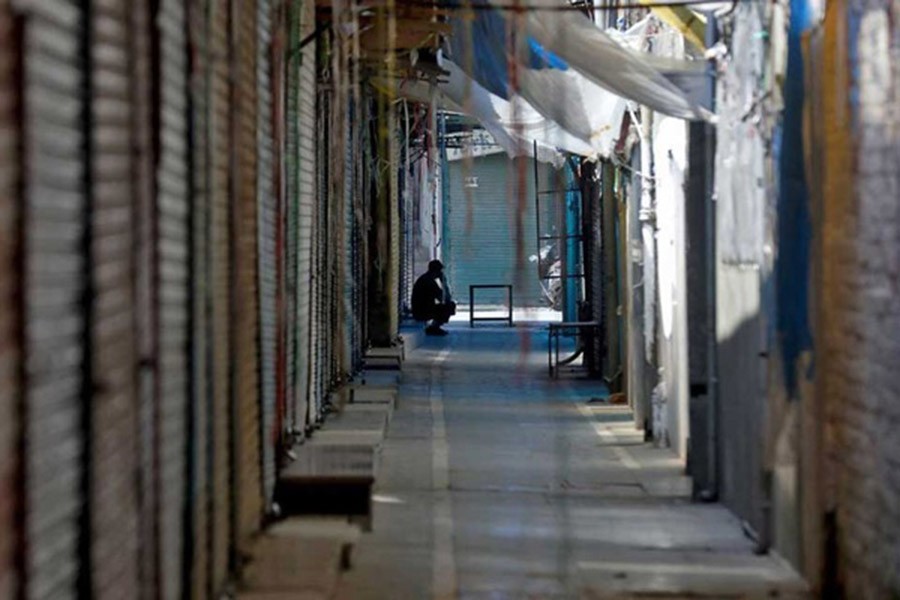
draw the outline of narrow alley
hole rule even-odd
[[[358,600],[730,598],[900,599],[900,89],[900,0],[0,0],[0,600]]]
[[[653,447],[633,426],[629,407],[608,404],[606,395],[596,396],[596,386],[583,379],[548,380],[546,373],[546,328],[526,325],[521,328],[454,328],[448,339],[429,339],[412,354],[404,368],[398,403],[382,447],[375,494],[373,534],[364,537],[354,551],[353,568],[342,577],[337,598],[605,598],[643,595],[727,597],[807,597],[802,579],[784,562],[754,553],[754,545],[742,532],[740,521],[720,505],[691,503],[690,483],[679,460],[669,449]]]

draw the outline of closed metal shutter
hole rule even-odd
[[[6,532],[0,539],[0,598],[15,598],[18,590],[18,576],[15,563],[18,550],[16,542],[19,490],[17,481],[18,467],[18,438],[19,434],[18,403],[20,396],[19,375],[21,364],[18,330],[19,317],[16,300],[20,279],[15,259],[19,220],[17,199],[19,194],[20,176],[20,164],[18,130],[18,98],[16,64],[15,58],[18,54],[13,18],[7,0],[0,0],[0,398],[4,399],[0,404],[0,531]]]
[[[367,96],[363,96],[361,102],[353,107],[351,135],[351,148],[352,158],[349,165],[352,189],[348,199],[350,214],[349,246],[351,270],[350,275],[353,288],[350,326],[351,360],[345,375],[352,376],[361,368],[366,340],[366,316],[368,285],[368,270],[365,261],[366,238],[369,232],[366,226],[367,182],[367,176],[371,176],[371,169],[366,169],[370,155],[367,151],[368,133],[368,109],[371,105]]]
[[[83,242],[85,216],[84,171],[82,28],[83,14],[76,3],[61,1],[29,3],[24,35],[24,229],[25,419],[25,480],[26,598],[75,598],[78,569],[79,517],[83,507],[82,486],[84,443],[82,432],[82,377],[86,334],[82,298],[85,288],[85,260]]]
[[[359,283],[356,279],[356,263],[355,259],[357,250],[355,209],[356,199],[355,175],[358,164],[358,154],[354,152],[359,119],[355,103],[349,103],[344,116],[346,122],[343,142],[342,187],[339,197],[341,211],[337,225],[341,234],[336,238],[338,242],[339,277],[336,283],[342,298],[339,329],[342,333],[341,340],[343,345],[340,352],[335,384],[341,383],[347,375],[351,373],[356,359],[356,350],[355,337],[358,321],[355,309],[358,305],[357,295]]]
[[[159,330],[159,458],[160,496],[159,500],[160,594],[162,598],[181,598],[182,592],[187,441],[188,428],[187,417],[189,318],[190,306],[188,277],[190,265],[189,230],[189,186],[187,134],[188,130],[186,24],[184,3],[179,0],[162,0],[157,17],[160,39],[160,61],[159,152],[157,172],[158,245],[157,249]]]
[[[332,126],[329,101],[331,92],[320,90],[317,94],[317,123],[316,142],[318,195],[314,207],[314,226],[312,234],[313,255],[311,320],[312,324],[311,339],[312,366],[314,379],[314,384],[311,396],[309,422],[317,422],[321,417],[325,395],[330,378],[331,362],[331,314],[335,306],[330,301],[331,272],[326,242],[330,233],[329,228],[330,223],[328,205],[331,190],[330,183],[330,134]]]
[[[259,392],[259,331],[257,187],[257,78],[256,9],[252,4],[235,2],[232,29],[235,36],[235,95],[233,161],[233,175],[234,253],[235,267],[233,292],[235,301],[233,323],[235,344],[233,350],[235,415],[237,419],[234,446],[235,489],[237,499],[236,542],[239,550],[243,550],[261,523],[262,501],[259,419],[260,415]]]
[[[307,411],[307,401],[315,402],[314,387],[311,382],[315,348],[320,333],[314,315],[317,300],[312,280],[319,277],[313,270],[313,230],[315,206],[317,200],[316,93],[316,42],[312,41],[301,51],[299,63],[298,115],[299,119],[299,197],[297,268],[297,299],[296,308],[298,349],[297,354],[297,414],[302,415],[298,426],[302,429]],[[315,3],[310,1],[301,2],[302,14],[299,39],[306,39],[315,29]]]
[[[212,388],[211,376],[212,362],[211,275],[211,210],[210,112],[211,82],[209,3],[205,0],[192,0],[188,5],[190,43],[192,50],[191,81],[192,93],[192,197],[191,201],[192,255],[191,279],[192,291],[191,376],[192,384],[189,494],[191,527],[191,536],[189,548],[190,572],[190,597],[197,599],[206,598],[210,593],[210,512],[209,507],[211,492],[211,410]]]
[[[259,279],[261,386],[261,399],[262,473],[265,504],[271,502],[273,496],[276,476],[276,449],[280,434],[276,427],[276,401],[277,397],[276,362],[280,347],[276,300],[278,273],[277,264],[277,210],[274,183],[274,164],[272,72],[272,21],[271,6],[269,0],[259,0],[257,7],[258,25],[257,71],[258,93],[258,150],[259,168],[258,172],[259,248]]]
[[[298,367],[300,352],[300,339],[298,335],[298,304],[300,300],[297,287],[298,281],[298,256],[299,178],[299,59],[295,51],[300,41],[300,5],[297,1],[286,4],[287,18],[287,60],[284,66],[285,83],[286,137],[285,157],[286,161],[286,175],[285,196],[282,209],[285,245],[285,267],[282,277],[285,287],[284,319],[286,327],[287,407],[289,426],[292,430],[302,429],[301,411],[296,402]]]
[[[91,271],[93,294],[91,328],[92,369],[91,488],[91,553],[92,593],[95,598],[125,599],[138,597],[138,497],[132,476],[138,464],[137,445],[133,443],[137,411],[134,318],[133,271],[134,219],[130,87],[132,83],[127,5],[124,0],[95,2],[90,16],[91,106],[91,195]]]
[[[515,238],[514,217],[517,206],[510,198],[510,187],[517,178],[516,168],[526,168],[525,211],[521,233],[525,259],[521,274],[524,287],[517,285],[514,290],[514,304],[518,307],[533,307],[548,306],[543,298],[536,264],[529,261],[529,257],[537,254],[536,213],[532,162],[522,164],[511,161],[504,153],[475,158],[469,171],[462,160],[450,162],[447,171],[449,178],[445,189],[449,189],[449,200],[446,210],[444,243],[450,248],[444,254],[454,298],[459,302],[468,304],[469,284],[516,284],[517,266],[517,242]],[[476,303],[492,304],[506,302],[505,292],[485,292],[476,292]],[[552,189],[554,181],[552,171],[542,164],[539,177],[543,189]],[[543,195],[541,202],[542,211],[546,216],[553,208],[553,198]],[[542,227],[546,227],[548,219],[542,216]]]
[[[390,332],[391,338],[396,338],[399,333],[401,302],[401,199],[398,176],[399,176],[400,152],[398,129],[398,122],[396,108],[391,107],[389,118],[391,168],[385,171],[385,175],[390,179],[390,204],[389,208],[390,230]]]
[[[210,299],[212,326],[212,440],[210,461],[212,482],[211,515],[212,522],[211,545],[212,560],[211,581],[214,592],[219,593],[227,578],[232,535],[230,514],[233,500],[231,490],[231,325],[231,265],[229,240],[231,224],[230,201],[231,153],[230,113],[231,109],[231,87],[229,83],[230,54],[229,45],[229,0],[211,0],[209,41],[211,69],[210,83],[209,134],[210,156]]]
[[[156,506],[157,493],[155,420],[157,395],[155,272],[155,220],[153,126],[151,101],[153,85],[151,49],[151,20],[149,0],[131,0],[130,12],[132,28],[130,37],[132,41],[134,78],[131,87],[133,142],[134,203],[136,214],[134,232],[136,236],[136,270],[135,274],[137,345],[139,365],[139,467],[137,480],[139,491],[140,570],[141,599],[157,599],[157,562],[158,556]]]

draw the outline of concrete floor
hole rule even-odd
[[[376,493],[373,532],[364,535],[354,554],[354,567],[343,576],[337,597],[346,599],[639,597],[643,595],[729,597],[763,597],[774,591],[793,592],[803,588],[794,575],[776,558],[755,556],[737,520],[721,506],[693,504],[687,499],[690,486],[679,461],[667,450],[653,448],[635,431],[626,409],[586,401],[604,393],[597,382],[573,379],[550,381],[546,373],[546,334],[538,327],[515,330],[487,327],[472,330],[460,325],[446,338],[429,338],[406,360],[399,402],[382,450]]]

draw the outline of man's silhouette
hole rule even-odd
[[[447,331],[441,328],[455,312],[457,306],[450,298],[448,287],[443,277],[443,264],[438,260],[432,260],[428,266],[428,271],[417,279],[412,289],[412,311],[414,319],[421,322],[432,321],[425,329],[426,334],[440,336],[447,335]]]

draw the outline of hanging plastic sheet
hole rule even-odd
[[[710,119],[710,113],[691,99],[641,55],[616,42],[611,36],[597,28],[593,22],[584,15],[571,11],[546,10],[529,12],[522,19],[527,33],[545,48],[559,57],[592,81],[605,89],[670,116],[690,120]],[[547,0],[532,0],[531,6],[558,6],[558,3]]]
[[[502,148],[512,157],[534,155],[533,144],[537,144],[537,160],[561,166],[565,160],[559,150],[586,156],[594,155],[594,151],[590,145],[567,132],[554,122],[542,116],[524,99],[517,97],[507,101],[489,92],[462,72],[458,65],[443,58],[440,66],[450,73],[446,82],[438,84],[438,89],[453,102],[463,107],[464,112],[476,118]]]
[[[630,72],[623,73],[634,81],[614,86],[584,75],[558,54],[530,35],[510,36],[511,32],[519,30],[527,17],[512,17],[522,21],[513,23],[499,11],[480,8],[466,20],[454,20],[454,35],[450,39],[450,57],[466,74],[492,94],[504,99],[519,95],[546,118],[556,122],[567,132],[590,145],[600,155],[609,156],[619,135],[627,104],[628,90],[634,88],[644,89],[643,95],[633,93],[634,100],[642,102],[650,92],[661,94],[657,87],[677,100],[668,102],[667,112],[686,118],[697,118],[708,115],[698,104],[708,87],[704,62],[668,59],[641,52],[651,31],[649,16],[623,33],[612,29],[604,33],[581,14],[571,14],[584,29],[582,37],[594,41],[592,47],[608,54],[613,51],[614,66],[598,76],[607,79],[619,77],[621,56],[629,57]],[[515,91],[509,80],[511,42],[515,42]],[[592,62],[596,57],[582,58],[582,62]],[[596,34],[604,44],[598,44],[592,34]],[[541,16],[556,12],[542,11]],[[644,67],[637,72],[635,65]],[[658,100],[653,107],[660,109]],[[609,66],[610,61],[600,63]]]
[[[746,10],[745,18],[735,20],[731,55],[720,79],[717,106],[723,116],[717,127],[716,159],[715,159],[719,252],[725,263],[749,266],[758,265],[762,257],[766,198],[765,140],[757,120],[745,117],[752,115],[758,102],[758,83],[764,70],[767,42],[757,34],[764,28],[756,10]]]

